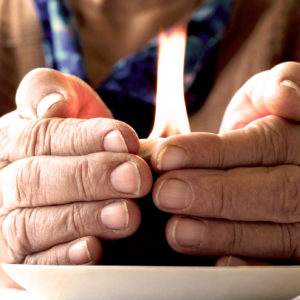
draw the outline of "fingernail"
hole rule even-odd
[[[113,152],[128,152],[128,149],[124,139],[120,131],[118,130],[114,130],[110,132],[104,137],[104,148],[106,151]]]
[[[190,247],[197,246],[201,244],[201,229],[198,224],[196,220],[181,218],[179,218],[177,222],[175,222],[173,226],[173,238],[175,243],[180,246],[186,247]]]
[[[52,93],[44,97],[40,102],[37,107],[37,115],[38,117],[42,117],[51,107],[59,102],[61,102],[65,101],[65,97],[60,93],[57,92],[53,93]]]
[[[226,266],[249,266],[249,263],[246,263],[248,262],[238,257],[229,256],[226,263]]]
[[[230,266],[231,264],[232,256],[230,256],[227,258],[226,265],[226,266]]]
[[[188,207],[192,200],[192,191],[189,185],[185,182],[181,180],[175,179],[169,179],[162,182],[158,189],[156,200],[156,203],[158,207],[170,209],[182,209]]]
[[[300,89],[299,85],[294,82],[290,80],[283,80],[280,84],[280,86],[283,86],[288,87],[294,89],[299,96],[300,96]]]
[[[134,163],[129,162],[125,162],[112,171],[110,178],[111,183],[114,188],[118,191],[122,193],[133,194],[139,194],[141,182],[139,171],[137,167]]]
[[[181,168],[185,166],[188,160],[188,156],[186,151],[181,147],[170,145],[168,145],[159,153],[157,163],[157,168],[160,170],[168,170]]]
[[[223,267],[230,266],[230,261],[231,263],[232,256],[225,256],[217,258],[215,266],[218,267]]]
[[[71,264],[78,265],[86,264],[90,262],[92,260],[91,257],[87,244],[87,242],[88,241],[84,240],[76,243],[70,247],[68,253]]]
[[[107,227],[111,229],[117,230],[120,229],[124,229],[128,226],[129,218],[127,203],[125,201],[123,202],[118,202],[110,204],[104,207],[101,212],[101,219],[103,224]]]

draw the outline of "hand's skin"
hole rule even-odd
[[[1,157],[0,182],[0,261],[11,263],[50,264],[93,264],[99,262],[102,256],[101,239],[117,239],[129,236],[138,228],[140,221],[140,212],[138,206],[132,199],[140,197],[148,193],[152,185],[152,176],[149,166],[138,156],[139,142],[135,131],[124,123],[111,119],[111,115],[99,98],[92,93],[86,98],[87,86],[77,78],[64,76],[55,71],[39,69],[29,74],[22,83],[17,95],[18,110],[0,118],[0,153]],[[49,99],[43,102],[39,96],[44,96],[55,91],[65,96],[63,100],[49,106]],[[105,118],[83,119],[91,117],[91,113],[81,107],[87,104],[94,107],[97,115]],[[72,118],[35,118],[55,115],[66,116],[72,114]],[[38,108],[39,100],[43,105],[42,109]],[[46,90],[51,82],[52,90]],[[31,99],[28,90],[33,91]]]
[[[24,77],[19,86],[16,95],[17,112],[22,118],[34,120],[38,118],[56,117],[67,118],[76,118],[87,119],[99,117],[108,118],[112,118],[112,114],[93,89],[77,77],[69,75],[65,75],[55,70],[44,68],[38,68],[30,72]]]
[[[300,85],[300,63],[285,63],[269,71],[255,76],[237,93],[224,116],[220,135],[204,133],[195,133],[170,137],[166,139],[155,148],[151,159],[153,168],[163,174],[155,183],[153,191],[153,199],[158,208],[175,215],[169,220],[166,229],[166,236],[169,243],[176,251],[191,255],[237,256],[261,259],[300,262],[300,200],[299,196],[300,176],[300,124],[300,91],[295,84]],[[230,264],[242,264],[235,257]],[[224,256],[217,264],[224,265]],[[261,263],[250,259],[248,263]]]
[[[297,216],[293,218],[292,214],[283,214],[278,202],[284,205],[284,197],[278,197],[283,194],[275,193],[280,186],[277,182],[285,182],[286,170],[292,169],[296,181],[297,177],[297,166],[284,164],[297,164],[297,152],[298,146],[294,139],[298,132],[298,125],[274,116],[264,117],[271,114],[276,114],[280,116],[281,110],[260,114],[253,114],[250,121],[258,119],[247,128],[229,132],[236,125],[226,127],[226,114],[223,123],[223,131],[229,131],[221,136],[197,133],[185,136],[177,136],[167,139],[156,148],[153,154],[152,161],[153,167],[160,172],[166,172],[156,183],[153,193],[156,203],[161,200],[157,195],[159,190],[162,191],[160,186],[167,178],[180,179],[186,180],[194,189],[193,205],[187,209],[175,209],[163,208],[159,202],[159,208],[174,213],[167,227],[167,238],[171,246],[176,250],[183,253],[211,255],[237,255],[263,258],[288,259],[291,254],[291,249],[283,242],[277,242],[280,238],[285,239],[285,233],[295,233],[295,235],[286,235],[297,239]],[[53,105],[48,110],[44,107],[40,109],[31,104],[40,102],[31,99],[25,102],[21,95],[26,95],[26,87],[24,92],[21,87],[18,94],[18,111],[22,117],[22,111],[26,112],[23,117],[32,118],[47,116],[51,117],[59,113],[62,117],[72,113],[64,101],[60,101]],[[61,257],[61,262],[65,263],[69,258],[65,255],[74,241],[53,248],[28,257],[35,263],[52,263],[51,256],[57,262]],[[189,156],[190,160],[185,160],[182,165],[174,164],[174,151],[171,155],[173,166],[164,164],[166,157],[159,153],[169,143],[185,148],[190,154],[194,152],[198,154]],[[290,113],[291,119],[297,120],[298,116],[294,106],[298,99],[297,90],[282,85],[280,96],[269,102],[275,107],[285,99],[291,108]],[[288,76],[299,72],[299,64],[286,64],[277,68],[286,80],[295,79]],[[178,232],[180,235],[180,229],[187,238],[189,233],[193,235],[187,240],[188,244],[196,238],[201,238],[201,245],[194,247],[183,247],[179,245]],[[101,254],[101,246],[96,238],[86,238],[91,256],[99,258]],[[258,185],[265,187],[264,183],[257,180],[259,176],[270,183],[263,192],[268,197],[274,193],[273,201],[263,202],[266,197],[261,197],[261,190],[257,191]],[[234,192],[230,198],[231,207],[227,207],[226,196],[222,187]],[[133,214],[138,216],[133,223],[138,225],[139,217],[137,208],[132,202],[128,201],[133,209]],[[182,198],[173,192],[173,197],[169,190],[171,197],[172,204],[181,202]],[[127,145],[129,152],[136,153],[138,147],[129,148],[135,143],[133,138]],[[291,145],[289,155],[279,150],[282,145]],[[130,138],[131,134],[123,131],[122,123],[120,130],[126,141]],[[238,110],[243,99],[228,107]],[[38,123],[49,122],[49,120],[38,121],[22,120],[20,122]],[[21,154],[15,154],[17,158],[21,158],[29,154],[23,149]],[[276,180],[276,185],[270,178],[263,175],[268,171]],[[229,262],[225,256],[218,261],[220,265]],[[218,210],[219,198],[220,194],[223,205],[223,209]],[[268,212],[265,214],[256,208],[259,204]],[[298,260],[298,254],[295,249],[293,260]],[[239,239],[240,228],[244,229],[243,236]],[[268,239],[272,230],[276,238]],[[287,183],[285,187],[287,191],[293,191]],[[289,110],[282,116],[289,119]],[[289,213],[288,200],[294,198],[287,198],[286,209]],[[248,91],[250,87],[246,84],[242,89]],[[241,194],[249,201],[241,201]],[[81,148],[80,155],[89,153],[90,149],[83,153]],[[274,85],[274,77],[271,76],[270,82]],[[233,228],[236,235],[234,240],[232,233]],[[73,146],[71,155],[76,155]],[[60,80],[56,80],[60,91]],[[268,97],[260,101],[267,103]],[[68,196],[64,195],[64,201],[68,201]],[[215,218],[226,218],[223,220],[212,220]],[[105,232],[101,232],[98,236],[105,236]],[[269,140],[275,146],[270,148]],[[263,222],[272,220],[274,224]],[[80,123],[97,122],[92,120]],[[274,130],[270,131],[268,126],[272,126]],[[16,162],[29,161],[29,159],[21,160]],[[179,223],[177,215],[181,215]],[[213,202],[207,201],[214,197]],[[238,117],[236,123],[241,123]],[[186,224],[188,227],[188,231],[184,228]],[[222,169],[227,169],[232,168],[226,172]],[[249,259],[250,263],[257,262]],[[40,245],[41,249],[47,245]],[[197,194],[196,189],[202,192]],[[208,231],[212,228],[213,234]],[[37,73],[46,71],[38,70]],[[68,155],[64,150],[63,155]],[[271,73],[276,75],[273,69]],[[18,136],[14,132],[12,136]],[[278,143],[278,151],[275,147]],[[34,151],[29,155],[35,155]],[[210,189],[213,193],[207,193]],[[296,228],[292,232],[290,228]],[[238,259],[230,259],[234,262]],[[69,99],[67,95],[63,98]],[[279,131],[285,133],[280,135]],[[219,229],[221,235],[217,234]],[[240,183],[241,178],[244,184]],[[100,104],[96,102],[96,107]],[[256,168],[246,168],[249,166]],[[176,170],[181,168],[186,170]],[[184,168],[194,168],[190,170]],[[65,236],[61,236],[62,241]],[[41,244],[46,242],[41,240]],[[19,247],[19,251],[24,247]],[[92,249],[96,249],[94,254]],[[8,166],[10,168],[14,163]],[[168,171],[173,169],[177,171]],[[203,190],[199,188],[204,186]]]

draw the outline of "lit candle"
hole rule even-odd
[[[183,133],[189,133],[190,129],[188,117],[184,99],[184,64],[187,30],[186,25],[181,25],[159,34],[158,72],[157,79],[156,106],[154,125],[148,139],[140,139],[140,150],[139,155],[148,161],[151,156],[152,150],[157,144],[160,138]]]

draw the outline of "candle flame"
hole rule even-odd
[[[154,126],[148,138],[153,138],[164,137],[177,134],[191,132],[184,99],[184,63],[186,42],[187,30],[186,26],[179,26],[172,29],[167,32],[163,32],[159,34],[158,72],[157,79],[156,108]]]

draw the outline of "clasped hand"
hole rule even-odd
[[[111,114],[95,93],[85,84],[75,77],[63,75],[53,70],[39,69],[28,74],[20,85],[17,95],[17,110],[1,118],[1,133],[0,209],[1,243],[0,256],[1,262],[15,262],[39,264],[73,264],[98,263],[102,256],[101,239],[117,239],[132,235],[138,227],[141,216],[137,203],[131,199],[141,197],[150,192],[152,184],[151,170],[145,161],[138,157],[139,141],[133,129],[121,122],[111,119]],[[296,63],[285,63],[253,77],[236,93],[225,113],[219,134],[203,133],[194,133],[169,137],[157,145],[151,157],[151,168],[161,174],[153,188],[153,200],[157,208],[173,214],[166,227],[166,237],[170,246],[180,253],[186,254],[222,257],[230,255],[256,259],[300,261],[300,227],[300,173],[299,169],[300,155],[300,95],[300,65]]]
[[[99,262],[102,256],[101,239],[119,239],[133,234],[140,224],[140,211],[138,205],[131,199],[144,196],[151,190],[152,178],[150,169],[146,162],[136,155],[139,148],[138,136],[128,125],[112,119],[109,111],[95,93],[79,79],[63,75],[54,71],[40,69],[32,72],[25,78],[19,88],[17,95],[18,110],[1,118],[0,147],[2,164],[0,174],[0,224],[1,228],[0,243],[0,262],[38,264],[94,264]],[[45,118],[51,111],[54,116],[68,116],[74,118]],[[39,113],[43,113],[43,118],[38,118]]]

